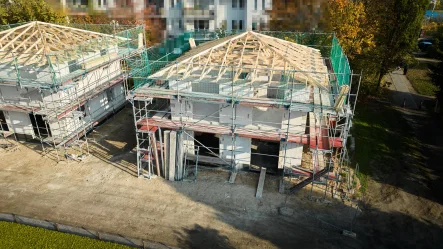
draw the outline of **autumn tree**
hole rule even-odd
[[[340,42],[340,43],[349,59],[352,60],[357,56],[370,51],[375,46],[374,39],[374,33],[375,29],[369,25],[368,17],[365,6],[361,1],[345,0],[328,0],[328,8],[327,6],[330,29],[335,33]]]
[[[371,51],[371,55],[378,63],[377,76],[378,74],[377,87],[378,91],[384,75],[397,65],[416,48],[417,40],[425,11],[429,3],[429,0],[361,0],[365,5],[369,21],[368,25],[375,28],[374,36],[375,48]]]
[[[0,20],[1,24],[9,24],[32,21],[38,21],[58,23],[63,23],[66,21],[65,16],[62,12],[54,9],[50,6],[43,0],[0,0]]]

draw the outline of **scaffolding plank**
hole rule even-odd
[[[266,173],[266,168],[264,167],[262,167],[260,173],[259,181],[258,183],[256,195],[256,198],[262,198],[263,191],[265,179]]]

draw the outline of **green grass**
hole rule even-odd
[[[398,158],[403,158],[403,153],[408,150],[407,146],[410,138],[410,128],[399,112],[386,105],[370,103],[360,103],[357,105],[356,116],[354,119],[353,134],[356,140],[356,146],[353,161],[359,164],[360,170],[358,175],[361,185],[361,192],[365,193],[368,187],[369,178],[381,179],[388,175],[395,167],[399,167],[401,162]]]
[[[435,92],[436,90],[437,92],[438,88],[437,86],[433,84],[431,77],[431,73],[429,69],[430,64],[424,63],[422,63],[408,70],[407,76],[411,83],[414,88],[419,94],[429,96],[435,96]]]
[[[79,236],[35,227],[8,222],[4,222],[0,221],[0,248],[6,248],[10,249],[17,248],[23,249],[28,248],[83,248],[89,249],[96,248],[114,248],[116,249],[131,248],[126,246],[108,242],[101,241]]]

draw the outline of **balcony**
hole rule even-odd
[[[189,8],[185,8],[184,11],[184,17],[187,18],[213,18],[214,16],[214,10],[202,9]]]

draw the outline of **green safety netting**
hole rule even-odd
[[[334,73],[336,73],[337,82],[338,86],[347,85],[349,85],[350,81],[351,72],[349,62],[342,48],[339,43],[338,39],[334,36],[332,40],[332,47],[330,57],[332,66],[334,70]]]
[[[189,39],[194,38],[197,45],[210,40],[216,39],[217,35],[213,32],[203,31],[187,32],[174,38],[170,38],[159,44],[150,47],[146,49],[141,54],[127,60],[127,63],[130,70],[134,85],[134,89],[152,82],[152,81],[146,78],[162,69],[174,61],[184,53],[190,50]]]

